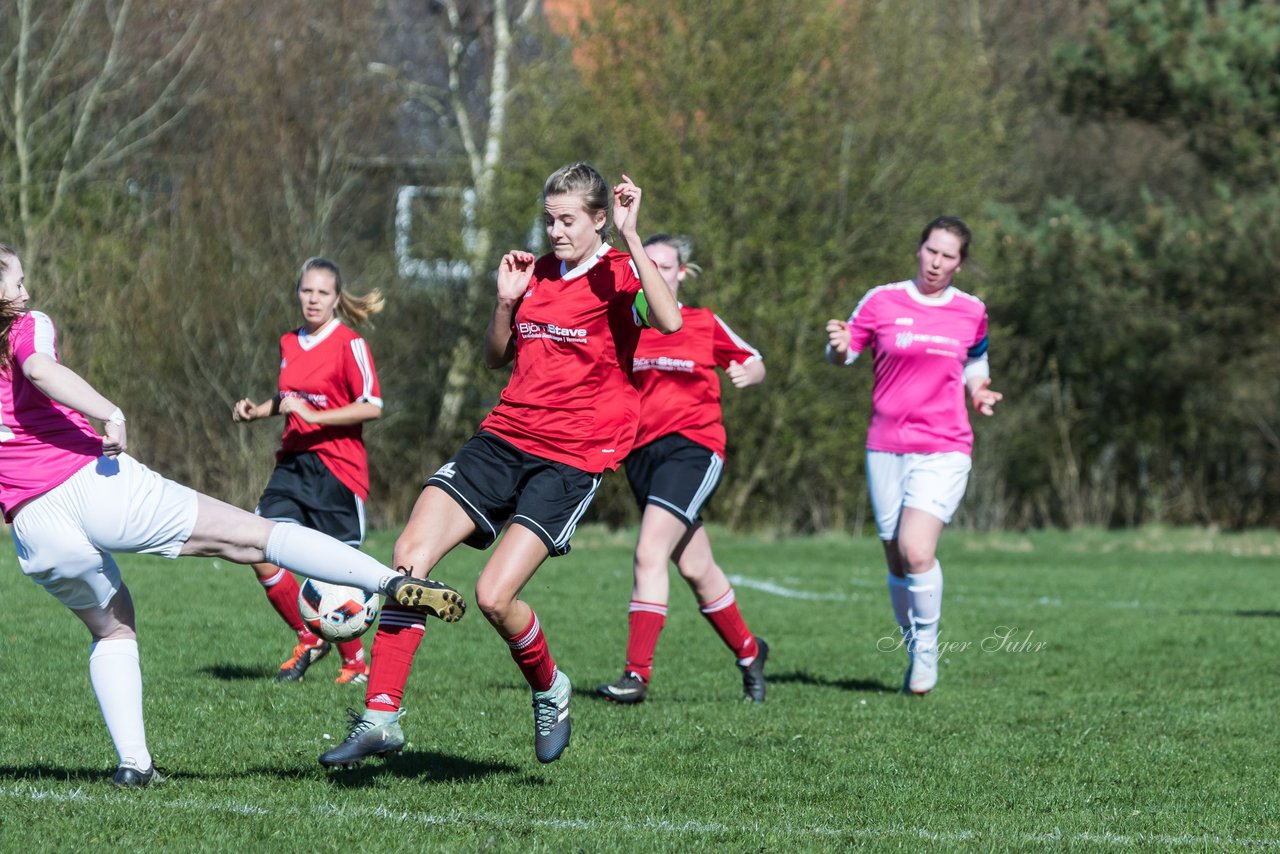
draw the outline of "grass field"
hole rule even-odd
[[[1279,846],[1280,535],[1167,530],[944,536],[944,652],[939,688],[923,699],[897,694],[906,654],[876,648],[892,628],[878,543],[872,536],[772,540],[713,531],[719,561],[733,574],[743,615],[772,648],[768,702],[744,705],[733,662],[677,580],[648,703],[625,709],[593,699],[591,689],[619,673],[624,651],[632,533],[585,529],[570,556],[547,563],[525,593],[547,630],[553,653],[576,686],[573,742],[559,763],[543,767],[533,757],[529,693],[505,648],[476,611],[457,625],[431,623],[407,691],[406,753],[344,773],[324,773],[315,757],[345,735],[343,710],[362,701],[362,689],[333,685],[338,663],[325,659],[304,684],[277,684],[270,678],[291,643],[247,569],[207,561],[121,560],[138,606],[150,747],[170,779],[146,792],[118,792],[108,782],[116,761],[87,681],[87,635],[76,620],[18,572],[11,544],[0,545],[4,692],[0,693],[0,846],[8,850],[190,848],[317,851],[524,850],[1103,849],[1229,849]],[[452,554],[435,575],[470,593],[482,556],[468,550]],[[392,536],[378,535],[369,550],[386,559]]]

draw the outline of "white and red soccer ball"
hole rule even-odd
[[[377,619],[381,603],[381,596],[356,588],[337,585],[306,578],[300,588],[298,606],[304,624],[313,632],[330,642],[343,642],[361,636]]]

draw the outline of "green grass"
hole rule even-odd
[[[719,560],[737,579],[738,600],[751,627],[772,644],[768,703],[742,704],[738,671],[677,578],[648,703],[633,708],[613,707],[590,696],[594,685],[618,676],[625,646],[631,533],[586,529],[568,557],[547,562],[527,590],[561,666],[576,681],[573,742],[559,763],[543,767],[533,757],[529,693],[498,637],[475,611],[458,625],[430,624],[407,690],[406,753],[339,775],[322,772],[315,757],[344,735],[343,710],[362,701],[362,690],[333,685],[338,664],[325,659],[304,684],[279,685],[270,678],[291,643],[248,570],[219,562],[125,557],[121,564],[138,605],[150,747],[171,778],[148,792],[117,792],[107,784],[115,758],[87,681],[87,635],[75,619],[18,572],[11,545],[0,547],[0,597],[7,611],[0,702],[0,847],[7,849],[243,848],[308,851],[523,850],[1169,849],[1214,850],[1280,845],[1277,653],[1280,649],[1280,535],[1166,530],[988,535],[948,532],[943,541],[945,653],[938,690],[923,699],[898,695],[905,655],[876,648],[893,629],[877,540],[835,536],[779,540],[712,532]],[[469,593],[484,555],[459,549],[435,573]],[[388,558],[393,535],[381,534],[369,550]]]

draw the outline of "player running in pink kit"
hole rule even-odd
[[[918,270],[915,279],[874,288],[862,298],[847,321],[828,320],[827,357],[837,365],[850,365],[867,347],[872,350],[874,373],[871,415],[868,428],[866,469],[869,491],[887,562],[890,599],[910,659],[903,689],[919,695],[929,692],[937,682],[938,633],[944,577],[935,553],[943,528],[951,520],[963,496],[970,471],[973,436],[966,410],[966,397],[976,412],[989,416],[1003,396],[990,388],[986,308],[980,300],[951,286],[952,279],[967,258],[972,233],[961,219],[943,216],[926,225],[917,250]]]
[[[462,598],[447,586],[395,573],[370,557],[318,532],[257,517],[156,474],[127,454],[126,421],[120,409],[59,361],[54,324],[45,313],[29,310],[23,265],[13,248],[0,244],[0,506],[11,529],[21,570],[71,610],[86,625],[93,639],[89,657],[90,681],[120,760],[112,782],[121,787],[145,787],[158,778],[146,743],[142,711],[142,691],[133,603],[111,552],[212,556],[243,564],[269,561],[310,577],[381,593],[402,606],[453,621],[462,615]],[[104,435],[97,434],[85,416],[104,422]]]
[[[769,645],[749,632],[737,606],[733,587],[714,559],[700,513],[718,486],[723,470],[726,439],[720,404],[720,385],[715,368],[721,368],[738,389],[761,383],[766,370],[760,353],[741,338],[711,309],[680,306],[684,326],[677,333],[663,336],[649,329],[642,332],[633,362],[633,381],[641,393],[642,407],[635,447],[625,462],[628,479],[643,516],[633,563],[634,580],[629,612],[629,634],[624,672],[615,682],[599,686],[596,693],[616,703],[640,703],[647,697],[656,645],[665,622],[669,597],[668,561],[673,561],[693,592],[702,613],[734,655],[742,675],[744,698],[759,703],[765,699],[764,667]],[[645,241],[646,250],[675,296],[682,281],[699,270],[688,261],[692,246],[687,238],[658,233]]]
[[[357,548],[363,543],[366,531],[364,505],[369,489],[369,471],[361,424],[381,417],[382,399],[373,357],[365,340],[338,318],[360,323],[383,308],[383,296],[376,290],[358,297],[346,289],[336,263],[316,256],[303,263],[295,288],[305,325],[281,336],[278,392],[262,404],[243,398],[233,408],[233,420],[244,423],[282,413],[285,424],[276,466],[254,512],[273,521],[302,524]],[[281,681],[302,680],[309,666],[330,652],[330,644],[304,626],[298,607],[299,584],[290,573],[268,562],[253,566],[270,604],[298,637],[290,658],[282,664],[275,677]],[[343,661],[336,682],[360,684],[368,680],[363,644],[359,638],[336,644]]]
[[[636,229],[642,191],[626,177],[612,189],[613,220],[629,252],[616,251],[604,241],[611,190],[594,168],[580,162],[553,172],[544,185],[544,222],[553,252],[541,258],[520,250],[506,253],[498,266],[496,303],[486,335],[485,362],[492,369],[514,362],[512,375],[497,404],[463,448],[429,478],[394,549],[394,562],[422,579],[458,544],[487,549],[511,522],[477,580],[476,603],[507,644],[533,695],[535,754],[540,762],[556,761],[570,741],[570,679],[556,665],[535,612],[518,595],[547,557],[568,553],[571,534],[592,500],[604,472],[616,468],[632,448],[640,403],[630,379],[630,363],[644,321],[666,333],[681,328],[678,304],[645,251]],[[401,702],[414,655],[423,637],[422,618],[390,607],[383,610],[372,649],[365,713],[352,719],[348,738],[318,759],[326,767],[352,766],[370,757],[396,752],[404,746]]]

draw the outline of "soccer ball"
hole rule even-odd
[[[381,601],[380,596],[357,588],[337,585],[306,578],[301,586],[298,599],[298,608],[304,624],[311,630],[328,641],[339,642],[351,640],[362,635],[378,617]]]

